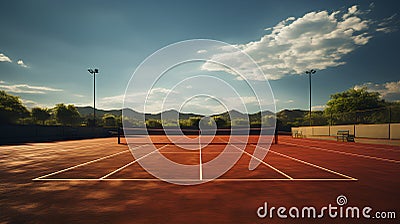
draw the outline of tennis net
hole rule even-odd
[[[166,128],[162,129],[154,128],[118,128],[118,144],[173,144],[177,143],[182,144],[199,144],[197,143],[206,144],[257,144],[261,143],[270,144],[278,144],[278,136],[275,131],[275,128],[230,128],[213,130],[215,129],[204,129],[200,130],[194,129]]]

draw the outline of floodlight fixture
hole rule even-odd
[[[88,72],[94,75],[100,71],[97,69],[92,70],[94,69],[88,69]]]
[[[312,90],[311,79],[311,75],[316,73],[316,70],[312,69],[307,71],[304,73],[308,74],[309,78],[309,126],[313,125],[312,124],[312,114],[311,116],[312,110]]]
[[[312,69],[305,72],[307,74],[312,74],[316,73],[316,70]]]
[[[99,70],[97,69],[88,69],[88,72],[92,74],[93,76],[93,125],[95,128],[96,124],[96,115],[95,100],[96,96],[95,98],[95,76],[97,72],[98,74]]]

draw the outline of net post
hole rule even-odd
[[[275,128],[274,137],[274,143],[277,144],[278,144],[278,130],[279,129]]]
[[[392,117],[391,106],[387,107],[389,108],[389,116],[388,120],[389,118],[388,127],[388,139],[391,140],[391,121]]]
[[[118,142],[118,144],[121,144],[121,138],[120,140],[121,136],[121,129],[120,131],[121,127],[119,125],[117,128]]]

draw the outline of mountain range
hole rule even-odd
[[[202,115],[191,113],[181,113],[175,110],[169,110],[154,114],[148,113],[141,113],[131,109],[125,107],[124,111],[124,115],[131,119],[139,120],[143,119],[143,115],[147,119],[159,119],[163,118],[163,120],[167,120],[174,119],[178,117],[181,119],[187,119],[191,117],[205,117]],[[247,114],[234,110],[230,110],[232,111],[211,115],[214,116],[218,116],[229,117],[229,114],[231,119],[244,119],[247,117],[251,118],[254,117],[262,117],[268,115],[274,115],[274,113],[269,111],[264,111],[256,113],[251,114]],[[96,109],[96,116],[101,117],[107,114],[112,114],[119,117],[122,113],[122,109],[108,110]],[[76,107],[81,116],[85,117],[89,116],[93,114],[93,107],[89,106],[83,107]]]

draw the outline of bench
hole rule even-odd
[[[293,133],[293,137],[295,138],[299,138],[303,137],[302,132],[303,131],[296,131]]]
[[[347,141],[348,142],[354,142],[355,135],[354,137],[354,135],[350,135],[350,134],[349,130],[339,130],[337,133],[336,138],[337,136],[337,141],[341,140],[343,142]]]

